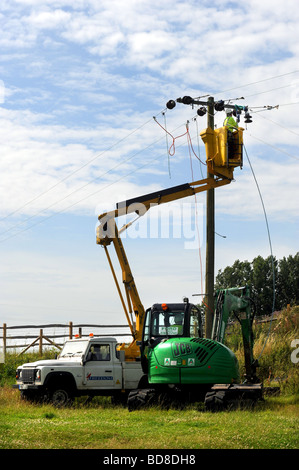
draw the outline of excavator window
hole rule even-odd
[[[183,334],[184,318],[184,312],[176,311],[156,311],[152,316],[152,332],[154,337],[161,336],[165,337],[179,336]]]
[[[149,340],[150,336],[150,329],[151,313],[151,309],[147,309],[146,312],[145,316],[145,320],[143,334],[143,341],[146,342]]]
[[[190,337],[193,338],[199,338],[203,336],[202,329],[201,312],[195,307],[194,306],[191,310],[190,315]]]
[[[155,304],[152,308],[147,310],[146,313],[144,326],[143,339],[144,344],[152,338],[190,337],[195,338],[202,337],[202,329],[201,312],[197,307],[191,304],[160,304]]]

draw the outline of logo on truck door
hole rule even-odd
[[[87,380],[113,380],[113,376],[94,376],[90,373],[86,376]]]

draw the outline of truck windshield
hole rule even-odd
[[[59,356],[60,358],[73,357],[81,357],[84,352],[85,352],[88,342],[85,340],[76,340],[72,341],[66,342]]]

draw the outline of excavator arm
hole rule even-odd
[[[242,333],[244,354],[246,378],[246,382],[254,383],[257,381],[256,374],[257,361],[253,358],[253,342],[254,344],[252,327],[255,311],[254,304],[250,296],[250,291],[247,286],[240,288],[235,288],[219,290],[215,293],[215,311],[212,335],[212,339],[221,343],[224,343],[226,329],[229,319],[232,317],[236,318],[240,324]]]

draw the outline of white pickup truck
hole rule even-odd
[[[62,350],[57,359],[40,361],[24,364],[17,369],[16,376],[17,383],[13,386],[20,390],[22,397],[34,401],[49,401],[58,406],[64,406],[72,402],[73,398],[79,396],[112,396],[115,402],[126,403],[127,397],[130,391],[141,387],[146,378],[142,371],[141,362],[137,361],[125,362],[124,351],[118,351],[116,347],[118,343],[116,339],[111,337],[99,338],[93,337],[88,339],[75,339],[66,341]]]

